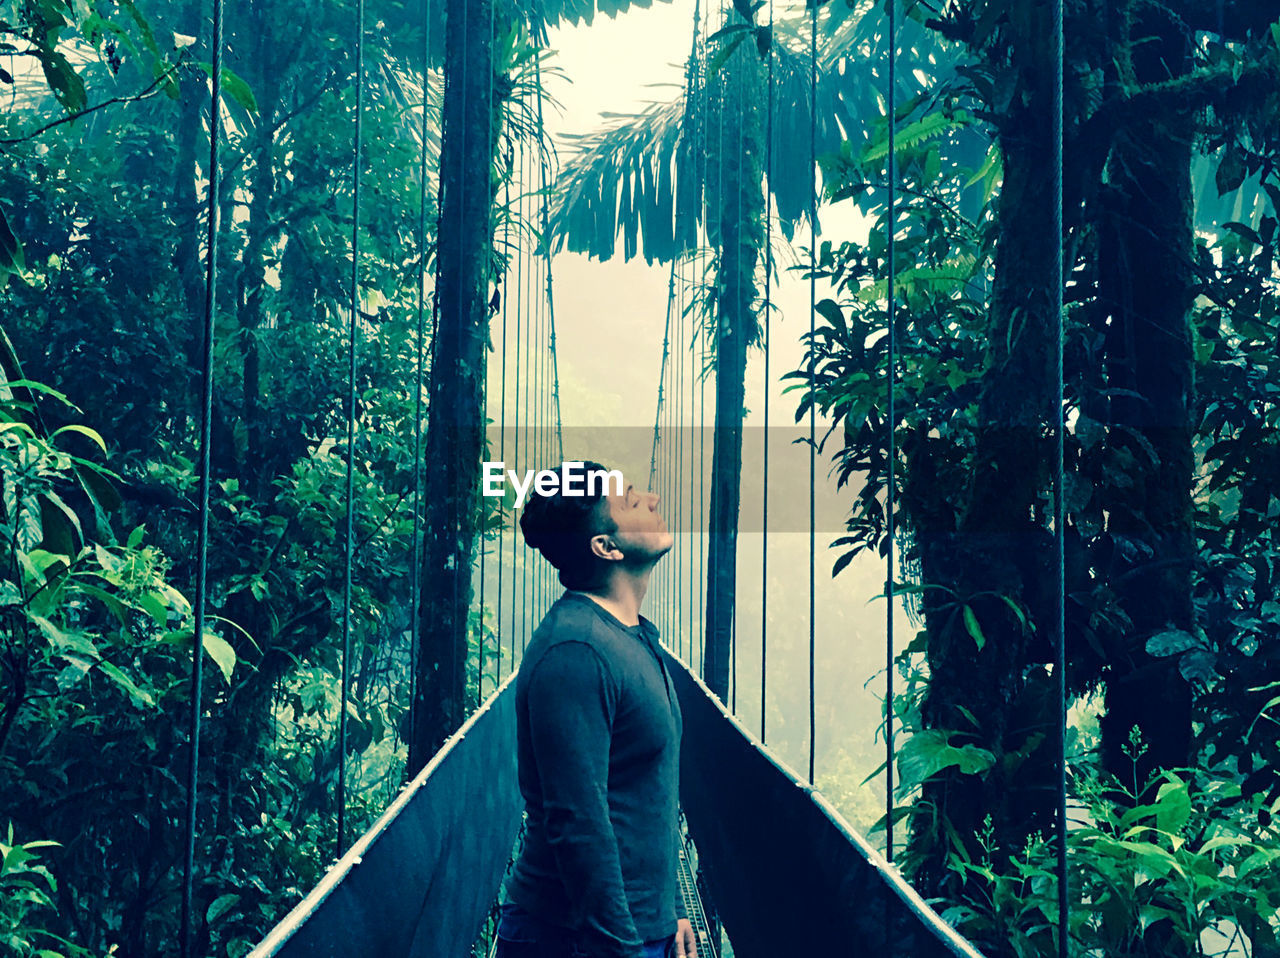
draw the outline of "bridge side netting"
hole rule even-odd
[[[767,753],[680,662],[668,654],[668,663],[683,712],[684,728],[681,756],[681,800],[710,893],[738,958],[776,958],[780,955],[844,956],[853,955],[940,958],[953,955],[981,958],[980,954],[949,927],[909,888],[905,881],[819,797]]]
[[[401,794],[372,828],[361,837],[316,887],[253,951],[249,958],[379,958],[419,956],[466,956],[496,898],[524,809],[517,783],[513,681],[509,677]]]

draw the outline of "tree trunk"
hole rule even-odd
[[[1191,569],[1195,554],[1192,495],[1192,443],[1193,359],[1189,313],[1192,301],[1191,117],[1165,111],[1142,116],[1119,134],[1110,157],[1104,222],[1101,226],[1100,293],[1107,315],[1107,374],[1112,393],[1107,442],[1130,462],[1126,484],[1111,484],[1108,531],[1115,544],[1110,582],[1131,622],[1125,644],[1106,671],[1106,714],[1101,721],[1104,767],[1124,782],[1142,784],[1155,769],[1186,765],[1191,749],[1191,688],[1178,669],[1178,656],[1154,657],[1145,652],[1148,639],[1164,630],[1194,630]],[[1182,25],[1153,6],[1135,24],[1133,37],[1120,40],[1132,50],[1133,75],[1141,83],[1165,82],[1188,72],[1191,52]],[[1138,728],[1147,751],[1133,764],[1126,752],[1132,728]]]
[[[472,567],[478,523],[479,474],[483,435],[481,404],[484,379],[491,230],[493,125],[490,90],[494,70],[487,27],[492,0],[459,0],[448,8],[447,21],[437,289],[438,319],[433,342],[424,472],[424,530],[420,640],[408,772],[414,774],[464,719],[468,613],[472,594]]]
[[[718,240],[715,410],[710,501],[704,675],[709,689],[725,701],[729,700],[729,672],[736,588],[736,557],[742,459],[742,429],[747,348],[759,338],[756,310],[756,267],[763,242],[762,131],[756,106],[764,98],[764,74],[752,44],[742,44],[723,66],[718,140],[722,145],[717,181],[721,187],[711,195],[719,228],[710,231]]]
[[[1054,719],[1050,677],[1041,664],[1049,659],[1055,609],[1052,538],[1045,519],[1052,446],[1046,439],[1061,419],[1053,386],[1056,319],[1051,278],[1060,239],[1045,228],[1052,202],[1049,73],[1043,68],[1022,73],[1026,100],[1000,116],[998,134],[1004,161],[1004,179],[997,213],[998,239],[991,306],[989,359],[981,390],[975,450],[962,512],[952,533],[941,515],[936,531],[919,540],[922,568],[930,583],[945,585],[951,592],[930,591],[925,597],[929,686],[921,707],[924,727],[951,731],[954,746],[975,745],[992,753],[994,765],[977,775],[946,767],[925,784],[923,797],[936,814],[917,817],[911,838],[912,855],[921,863],[917,876],[927,889],[955,892],[943,886],[956,879],[945,864],[952,839],[970,847],[990,814],[998,846],[1007,853],[1020,849],[1027,834],[1050,827],[1053,815]],[[1029,58],[1049,34],[1048,24],[1028,23],[1028,36],[1011,38]],[[1038,645],[1005,600],[1026,608],[1040,630]],[[978,629],[966,621],[966,605]],[[953,831],[950,841],[943,829],[944,821]]]

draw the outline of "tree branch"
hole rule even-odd
[[[180,64],[180,60],[159,76],[148,86],[141,93],[126,97],[114,97],[93,106],[50,122],[21,137],[0,139],[0,145],[12,145],[34,139],[49,130],[60,125],[74,121],[111,105],[137,102],[154,96],[162,82],[172,76]]]

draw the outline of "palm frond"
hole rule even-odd
[[[678,154],[685,105],[682,98],[666,103],[654,103],[638,114],[605,114],[606,125],[594,133],[567,137],[574,150],[563,168],[551,217],[555,249],[565,248],[604,260],[613,257],[619,232],[624,236],[623,256],[629,260],[642,252],[647,262],[668,261],[682,250],[676,230],[675,199],[679,184]]]

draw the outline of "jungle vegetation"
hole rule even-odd
[[[1066,422],[1068,684],[1074,701],[1071,752],[1073,954],[1140,955],[1277,954],[1280,648],[1277,246],[1280,242],[1280,8],[1271,2],[1069,2],[1066,7],[1066,407],[1050,395],[1053,317],[1046,277],[1059,245],[1046,229],[1050,68],[1046,6],[1009,0],[904,5],[895,162],[902,202],[888,210],[883,9],[839,0],[820,6],[818,110],[809,109],[807,13],[792,8],[769,29],[762,4],[733,3],[680,99],[582,137],[557,186],[555,239],[576,250],[667,260],[710,245],[705,323],[715,333],[717,574],[709,589],[706,660],[712,678],[726,670],[745,362],[759,340],[766,209],[826,289],[797,394],[837,424],[824,449],[848,490],[851,517],[831,561],[885,549],[886,428],[895,429],[904,581],[922,627],[895,663],[904,678],[890,711],[903,735],[896,818],[910,827],[903,868],[988,955],[1056,954],[1052,845],[1052,434]],[[368,4],[364,185],[355,449],[345,449],[344,392],[353,195],[349,170],[355,68],[349,0],[229,4],[220,270],[206,702],[199,840],[198,953],[239,958],[320,875],[333,852],[342,523],[355,510],[356,667],[349,718],[354,828],[370,820],[476,701],[470,661],[492,637],[470,606],[475,543],[493,525],[473,499],[481,445],[480,377],[490,292],[505,253],[495,241],[511,138],[537,136],[513,91],[536,80],[546,26],[620,12],[627,3],[469,1],[428,6],[385,0]],[[0,266],[5,388],[0,398],[0,943],[18,955],[173,954],[182,855],[195,477],[210,40],[200,0],[5,0],[0,11],[0,96]],[[408,728],[415,411],[424,354],[432,359],[425,455],[464,465],[426,495],[418,728]],[[822,204],[855,204],[875,221],[867,237],[827,237],[805,252],[811,123],[819,149]],[[460,223],[442,270],[435,341],[417,335],[418,269],[435,267],[437,225]],[[885,424],[886,230],[896,233],[896,422]],[[345,502],[346,456],[355,456],[355,501]],[[459,37],[460,13],[495,30]],[[415,116],[425,98],[433,118],[425,145]],[[425,97],[422,49],[437,67]],[[425,196],[428,244],[415,243]]]

